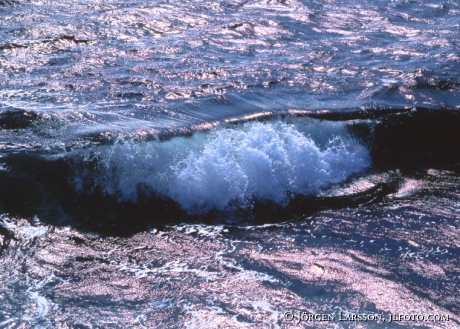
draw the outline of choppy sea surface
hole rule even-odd
[[[0,328],[453,328],[460,328],[460,47],[460,3],[456,1],[347,1],[254,0],[204,1],[68,1],[0,0]]]

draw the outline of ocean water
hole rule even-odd
[[[347,1],[253,0],[205,1],[44,1],[0,0],[0,328],[460,328],[460,155],[458,144],[460,137],[460,3],[456,1]]]

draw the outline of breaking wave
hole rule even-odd
[[[307,119],[292,123],[280,121],[276,122],[250,122],[229,127],[218,128],[209,132],[198,132],[189,137],[175,137],[166,141],[151,141],[141,142],[120,138],[112,145],[105,145],[83,151],[73,151],[72,158],[77,159],[76,172],[73,182],[78,191],[97,192],[116,197],[120,201],[135,202],[141,191],[172,199],[190,214],[203,214],[213,209],[222,210],[250,207],[253,200],[274,202],[282,206],[287,205],[291,196],[300,194],[305,195],[313,194],[329,184],[338,183],[371,166],[369,151],[349,134],[346,123],[340,122],[320,122]]]

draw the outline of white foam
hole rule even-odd
[[[186,234],[196,234],[203,237],[207,237],[211,238],[219,236],[221,236],[223,232],[228,232],[228,228],[227,230],[223,225],[206,225],[200,224],[192,225],[188,224],[189,225],[177,225],[170,227],[173,229],[180,232],[184,232]]]
[[[148,304],[153,306],[157,308],[163,309],[168,308],[172,308],[172,303],[173,305],[174,298],[166,298],[161,300],[148,303]]]
[[[212,323],[213,319],[214,319],[215,315],[214,313],[208,314],[210,313],[203,310],[199,310],[197,311],[193,309],[193,305],[189,304],[184,304],[183,307],[183,311],[184,311],[186,315],[190,316],[190,321],[185,323],[185,327],[188,329],[196,329],[205,328]]]
[[[190,273],[202,278],[208,281],[214,281],[217,275],[216,272],[211,272],[201,268],[199,269],[190,269],[186,263],[175,260],[167,263],[160,267],[151,269],[147,268],[145,264],[139,264],[124,263],[119,265],[119,271],[131,273],[138,279],[152,276],[160,274],[171,273]]]
[[[273,307],[270,303],[265,300],[261,300],[263,301],[253,301],[252,304],[253,308],[257,311],[262,310],[270,314],[271,323],[275,323],[275,328],[281,328],[276,324],[280,316],[279,312],[278,311],[273,309]]]
[[[29,292],[29,294],[31,299],[35,300],[37,308],[37,313],[38,317],[43,317],[48,314],[49,309],[49,305],[50,307],[48,300],[44,297],[35,292],[31,291],[33,292]]]
[[[100,188],[104,193],[117,196],[120,201],[136,201],[139,187],[143,187],[174,200],[190,213],[204,213],[212,209],[226,210],[233,207],[248,207],[253,199],[273,201],[281,205],[287,205],[290,193],[309,194],[318,192],[320,188],[332,183],[337,183],[370,166],[370,158],[368,150],[349,135],[345,123],[323,123],[311,120],[300,120],[293,124],[282,122],[252,122],[230,128],[218,128],[207,133],[199,132],[190,137],[177,137],[167,141],[139,142],[120,140],[113,145],[98,147],[83,154],[85,166],[78,173],[75,180],[76,186],[82,191],[90,181],[92,188]],[[88,170],[94,163],[99,164],[95,172]]]
[[[9,230],[15,232],[15,234],[21,236],[22,238],[29,239],[38,238],[44,236],[48,230],[48,227],[44,226],[19,226],[13,221],[9,218],[8,214],[0,214],[0,225]],[[35,217],[34,222],[39,223],[38,217]]]

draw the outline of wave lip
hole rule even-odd
[[[349,135],[345,123],[324,123],[309,119],[290,124],[282,121],[274,122],[251,122],[229,128],[219,128],[210,132],[194,134],[191,138],[176,137],[168,141],[152,141],[148,142],[118,141],[114,145],[99,147],[96,153],[92,150],[83,154],[83,161],[76,175],[75,181],[77,189],[101,190],[104,194],[117,196],[120,201],[136,201],[140,187],[175,201],[190,214],[203,214],[213,209],[222,210],[250,207],[252,201],[271,201],[283,206],[287,205],[291,196],[301,194],[306,195],[315,193],[328,184],[341,182],[353,174],[368,168],[372,164],[368,150]]]

